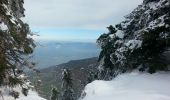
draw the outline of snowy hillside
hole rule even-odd
[[[97,80],[87,85],[85,89],[86,96],[85,97],[83,100],[170,100],[170,84],[169,86],[170,80],[170,72],[159,72],[154,74],[142,73],[136,71],[134,72],[120,75],[111,81],[105,81]]]
[[[35,91],[29,90],[28,95],[29,96],[24,96],[20,91],[22,90],[19,88],[14,88],[14,90],[20,93],[19,98],[15,99],[18,100],[47,100],[45,99],[44,99],[39,96],[38,95]],[[14,97],[10,96],[9,95],[9,88],[0,88],[0,89],[2,93],[3,97],[1,96],[0,95],[0,100],[15,100]]]

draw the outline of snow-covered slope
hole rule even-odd
[[[159,72],[154,74],[142,73],[135,71],[135,72],[123,74],[118,76],[114,79],[111,81],[105,81],[97,80],[87,85],[85,89],[86,96],[85,97],[83,100],[170,100],[170,72]]]
[[[39,96],[38,95],[35,91],[29,90],[28,95],[29,96],[24,96],[21,92],[21,88],[17,87],[13,89],[18,92],[19,92],[20,96],[19,94],[19,98],[15,99],[18,100],[47,100],[43,98],[42,98]],[[15,97],[10,96],[9,93],[9,88],[0,88],[1,92],[3,96],[4,97],[0,96],[0,100],[15,100],[14,98]]]
[[[23,95],[20,96],[19,99],[16,100],[47,100],[43,98],[40,97],[40,95],[39,97],[37,93],[33,91],[29,91],[29,95],[27,97]]]

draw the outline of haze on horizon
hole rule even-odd
[[[89,42],[95,42],[96,40],[102,33],[107,32],[106,27],[109,25],[114,25],[120,22],[124,19],[124,16],[131,12],[138,5],[142,3],[142,0],[129,0],[116,0],[65,0],[25,0],[25,4],[24,4],[26,11],[25,13],[26,17],[24,20],[30,25],[31,29],[33,32],[37,32],[41,36],[35,37],[33,37],[37,40],[49,40],[66,41],[70,41]]]

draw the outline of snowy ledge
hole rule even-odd
[[[97,80],[87,85],[85,89],[86,96],[85,97],[83,100],[170,100],[170,72],[159,72],[154,74],[142,73],[135,71],[134,72],[120,75],[116,78],[111,81],[105,81]]]
[[[14,90],[20,93],[20,95],[18,99],[15,99],[18,100],[47,100],[39,96],[38,95],[35,91],[29,90],[28,96],[24,96],[20,91],[21,91],[21,88],[20,87],[16,87]],[[0,95],[0,100],[15,100],[12,96],[9,95],[9,88],[0,88],[0,90],[2,93],[3,97],[1,96]]]

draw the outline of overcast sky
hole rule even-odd
[[[90,41],[94,42],[97,38],[101,34],[106,31],[105,27],[116,24],[123,20],[123,16],[127,15],[129,13],[140,4],[142,3],[142,0],[25,0],[25,4],[24,4],[26,11],[25,13],[26,15],[25,21],[29,24],[30,24],[31,29],[35,32],[39,32],[40,37],[37,39],[52,40],[75,41]]]

